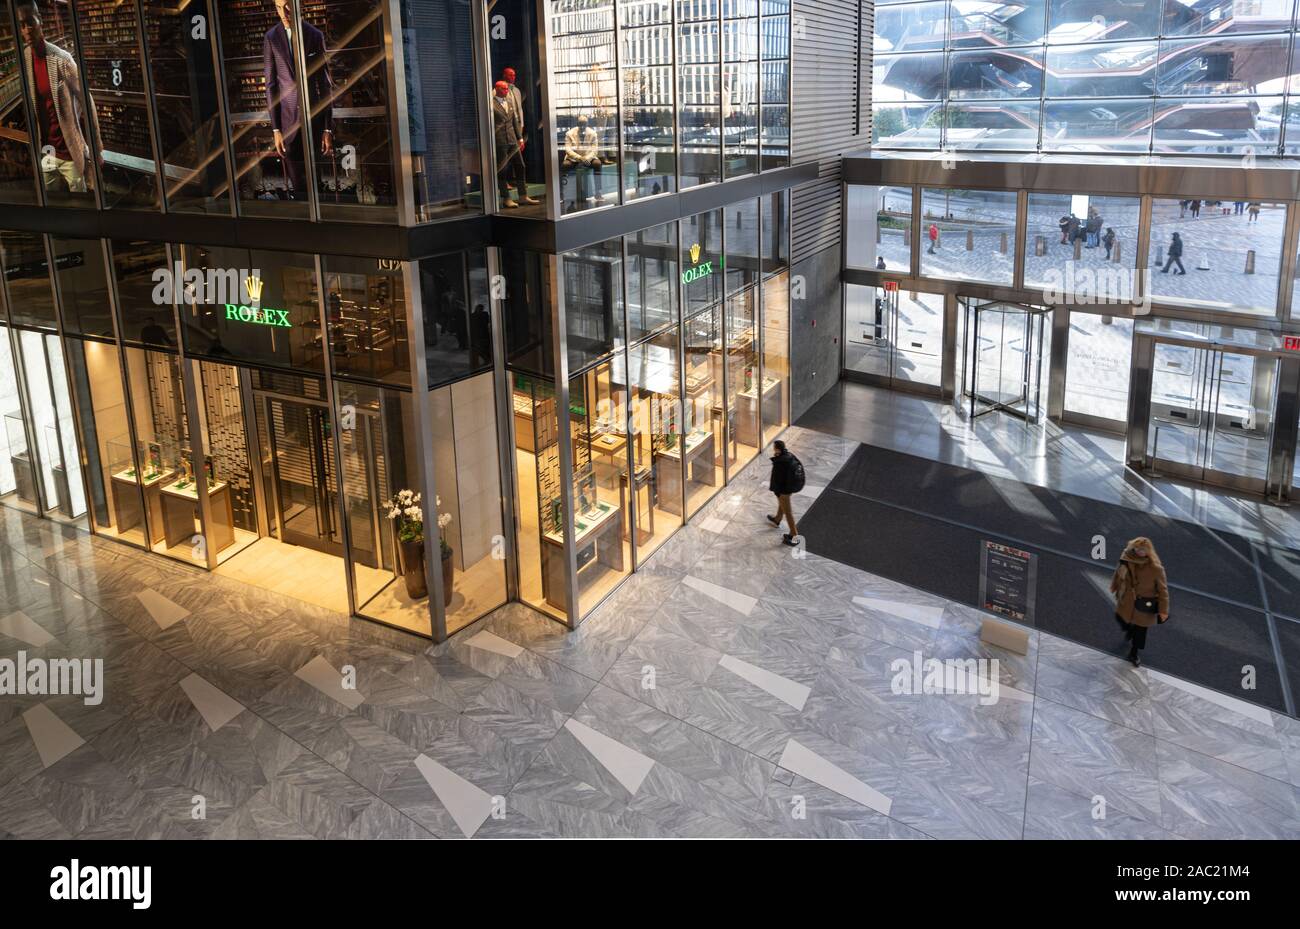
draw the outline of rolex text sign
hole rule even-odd
[[[226,320],[244,323],[277,327],[282,328],[292,328],[292,323],[288,320],[288,309],[280,309],[253,307],[242,304],[238,305],[228,303],[224,304]]]
[[[708,276],[713,273],[713,262],[709,261],[697,265],[682,272],[681,277],[683,284],[689,284],[695,281]]]

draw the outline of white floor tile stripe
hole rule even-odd
[[[492,797],[474,784],[424,754],[420,754],[415,761],[417,768],[465,837],[472,838],[492,812]]]
[[[891,799],[791,738],[784,749],[779,766],[873,810],[888,815],[892,806]]]
[[[877,597],[856,596],[851,599],[854,604],[879,612],[914,622],[935,629],[940,627],[945,607],[912,603]]]
[[[466,640],[465,645],[513,659],[523,653],[524,648],[489,631],[483,630]]]
[[[654,764],[654,760],[627,745],[571,718],[565,723],[565,727],[620,784],[635,796]]]
[[[810,688],[800,683],[729,655],[723,655],[719,663],[724,668],[796,709],[802,710],[810,694]]]
[[[64,722],[45,704],[37,704],[23,713],[23,718],[44,767],[49,768],[84,744],[84,740]]]
[[[35,647],[42,647],[56,640],[54,636],[20,610],[10,614],[0,619],[0,634],[16,639],[27,645]]]
[[[1273,714],[1267,708],[1250,703],[1202,686],[1149,669],[1147,669],[1148,678],[1193,695],[1219,706],[1266,725],[1273,727]]]
[[[160,593],[150,588],[146,588],[134,594],[162,631],[167,629],[189,616],[191,612]]]
[[[242,713],[245,707],[195,672],[180,681],[179,685],[213,732],[217,731]]]
[[[318,655],[297,671],[296,676],[332,699],[353,711],[364,702],[364,696],[357,690],[343,687],[343,674],[322,657]]]
[[[757,604],[756,599],[752,597],[695,577],[688,574],[683,581],[685,585],[746,616],[750,614]]]

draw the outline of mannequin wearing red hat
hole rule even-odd
[[[522,152],[523,142],[520,136],[514,108],[510,102],[510,84],[503,80],[495,83],[492,104],[494,134],[497,162],[497,172],[501,206],[506,209],[517,209],[519,204],[509,199],[508,193],[510,182],[514,185],[520,201],[527,204],[537,204],[538,200],[528,195],[526,168]]]

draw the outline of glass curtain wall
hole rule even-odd
[[[884,0],[876,8],[873,71],[874,145],[885,148],[946,148],[959,150],[1135,152],[1213,154],[1282,154],[1294,150],[1300,139],[1284,139],[1284,114],[1295,91],[1294,0],[1208,4],[1184,0],[1115,3],[1038,0],[1010,5],[986,0]]]
[[[548,142],[542,131],[544,112],[543,88],[545,79],[541,64],[540,44],[543,31],[537,0],[498,0],[491,8],[489,20],[489,86],[483,90],[490,95],[495,177],[484,187],[495,191],[495,209],[521,211],[518,215],[546,219],[546,197]],[[611,62],[603,62],[604,67],[613,67]]]
[[[8,9],[0,12],[0,120],[7,131],[0,134],[0,202],[23,205],[36,205],[39,201],[37,189],[37,172],[33,162],[32,136],[24,90],[23,65],[26,44],[20,41]]]
[[[424,222],[468,212],[482,212],[484,190],[492,191],[494,180],[488,177],[485,188],[478,131],[478,98],[472,22],[476,7],[468,0],[399,0],[411,149],[412,180],[417,221]]]
[[[1010,284],[1013,280],[1017,196],[1015,191],[966,190],[942,188],[926,188],[921,191],[921,274],[925,276],[994,283]]]

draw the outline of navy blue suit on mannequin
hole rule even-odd
[[[287,154],[283,159],[286,179],[291,191],[305,191],[303,136],[304,105],[298,84],[296,61],[289,35],[281,23],[277,23],[264,36],[264,68],[268,111],[272,128],[280,131]],[[326,63],[326,48],[323,32],[308,23],[300,21],[304,56],[309,77],[310,103],[319,109],[311,122],[313,143],[312,154],[320,151],[322,138],[326,131],[332,132],[332,110],[333,88]]]

